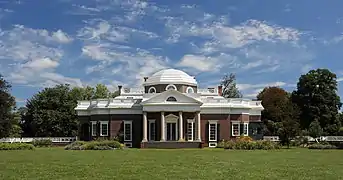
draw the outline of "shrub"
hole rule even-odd
[[[0,143],[0,150],[33,150],[34,148],[35,147],[31,144],[25,143]]]
[[[317,144],[312,144],[307,148],[312,149],[337,149],[337,147],[333,145],[328,144],[324,144],[316,143]]]
[[[49,139],[38,139],[36,140],[35,140],[31,143],[36,147],[48,147],[52,146],[52,141]]]
[[[251,137],[247,136],[241,136],[237,138],[237,141],[250,142],[254,141],[253,140]]]
[[[223,140],[221,141],[217,144],[216,148],[224,148],[226,144],[226,142],[227,141]]]
[[[247,150],[254,150],[258,149],[263,150],[261,149],[266,150],[278,149],[281,147],[276,143],[275,142],[260,140],[262,141],[243,141],[237,140],[239,141],[229,141],[225,142],[225,144],[224,148],[227,149]]]
[[[72,143],[66,146],[65,145],[65,150],[105,150],[122,149],[123,147],[123,145],[117,141],[105,140],[101,141],[99,140],[97,141],[92,141],[88,142],[78,141]]]

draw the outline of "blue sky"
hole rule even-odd
[[[343,1],[303,0],[277,1],[273,0],[257,1],[250,0],[234,1],[223,0],[213,1],[198,0],[188,1],[175,0],[171,1],[156,1],[84,0],[32,0],[28,1],[0,0],[0,72],[13,86],[12,91],[20,106],[37,91],[59,83],[68,83],[74,86],[94,85],[98,83],[106,84],[113,91],[119,84],[129,87],[136,87],[142,83],[143,77],[165,68],[175,68],[183,70],[197,78],[200,87],[217,86],[224,73],[236,73],[238,86],[246,98],[252,98],[266,86],[278,85],[288,90],[294,89],[299,76],[314,68],[328,68],[337,74],[339,83],[343,78],[342,47],[343,49]],[[342,87],[339,92],[342,97],[343,93]]]

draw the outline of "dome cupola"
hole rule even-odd
[[[179,84],[193,86],[197,86],[197,82],[195,79],[195,78],[180,70],[174,69],[165,69],[155,73],[150,77],[146,79],[143,85],[148,86],[152,85],[167,84]]]

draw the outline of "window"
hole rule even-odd
[[[177,101],[176,98],[171,96],[172,97],[168,97],[166,101],[172,102],[176,102]]]
[[[244,136],[248,136],[248,126],[249,124],[248,123],[244,123],[243,126],[243,134]]]
[[[187,140],[189,141],[193,141],[194,139],[194,135],[195,131],[194,127],[195,129],[194,124],[194,120],[192,119],[188,119],[187,122]]]
[[[108,121],[101,121],[100,124],[100,136],[108,136]]]
[[[186,92],[189,93],[194,93],[194,89],[191,87],[187,87]]]
[[[124,121],[124,141],[132,141],[132,121]]]
[[[232,136],[240,136],[240,124],[238,123],[232,123]]]
[[[91,128],[92,136],[97,136],[97,122],[96,121],[92,121],[91,124],[92,125]]]
[[[149,141],[155,141],[156,139],[156,125],[155,120],[149,120]]]
[[[217,141],[217,121],[209,121],[209,141]]]
[[[148,91],[148,93],[156,93],[156,88],[154,87],[150,87]]]
[[[176,86],[172,84],[171,84],[167,86],[166,89],[167,90],[177,90]]]

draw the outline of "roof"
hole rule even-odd
[[[145,85],[149,85],[168,84],[181,84],[197,86],[197,82],[195,79],[195,78],[180,70],[174,69],[165,69],[155,73],[150,77],[147,80],[144,84]]]

